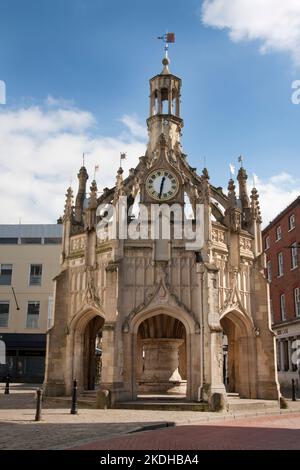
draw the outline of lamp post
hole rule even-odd
[[[4,394],[6,395],[10,393],[9,386],[10,382],[10,378],[9,373],[6,378],[6,384]]]

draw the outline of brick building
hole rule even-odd
[[[296,379],[299,386],[300,372],[300,359],[299,354],[297,355],[296,348],[300,346],[300,262],[299,258],[300,226],[300,196],[294,201],[273,220],[263,231],[263,240],[267,264],[267,275],[270,285],[270,295],[273,329],[277,336],[277,358],[279,377],[280,383],[284,386],[290,386],[292,378]]]

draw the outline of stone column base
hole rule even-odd
[[[187,381],[181,381],[151,382],[141,381],[138,385],[138,393],[151,394],[161,394],[174,395],[179,394],[186,395]]]

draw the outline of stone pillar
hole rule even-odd
[[[168,92],[168,113],[171,114],[172,114],[173,110],[172,109],[172,91],[171,86],[170,84],[170,88]]]
[[[156,112],[155,107],[155,95],[153,92],[150,97],[150,116],[154,116]]]
[[[142,340],[144,355],[144,369],[141,378],[141,385],[140,389],[142,392],[155,393],[178,393],[185,392],[182,386],[183,382],[178,370],[179,362],[179,347],[183,344],[184,340],[180,339],[164,338],[159,338],[157,339],[146,339]]]
[[[222,332],[216,331],[211,331],[210,339],[211,353],[211,394],[218,393],[222,395],[226,396],[225,386],[223,382],[223,359],[222,336]]]
[[[161,92],[159,89],[157,93],[158,99],[158,114],[162,114],[162,105]]]
[[[103,327],[102,334],[102,379],[101,381],[104,386],[110,386],[114,381],[114,366],[115,366],[114,362],[115,351],[114,353],[115,335],[115,327],[114,323],[105,323]]]
[[[180,117],[180,95],[177,95],[176,100],[176,116],[179,117]]]

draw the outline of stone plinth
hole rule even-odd
[[[155,338],[141,340],[144,353],[144,358],[143,371],[141,376],[141,380],[139,384],[139,391],[145,393],[185,393],[186,385],[186,381],[183,381],[178,371],[179,361],[178,352],[179,354],[179,348],[183,343],[184,339]]]

